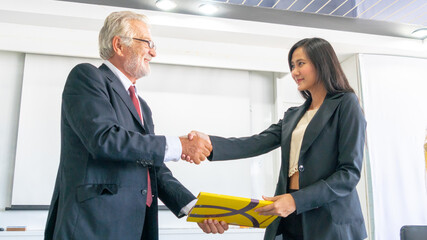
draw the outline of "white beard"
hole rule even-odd
[[[144,62],[144,56],[140,56],[133,51],[132,51],[130,57],[126,59],[126,60],[124,64],[124,70],[131,76],[136,79],[142,78],[150,73],[150,68],[147,69],[143,66]]]

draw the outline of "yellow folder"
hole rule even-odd
[[[198,201],[187,217],[187,221],[192,222],[203,222],[204,219],[214,219],[220,221],[224,221],[231,225],[235,225],[259,228],[265,228],[278,216],[263,216],[258,214],[254,210],[260,207],[268,205],[274,202],[269,201],[223,195],[210,193],[201,192],[198,196]]]

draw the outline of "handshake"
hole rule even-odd
[[[211,154],[212,148],[211,142],[209,136],[203,133],[195,131],[192,131],[186,136],[179,137],[182,147],[182,154],[181,159],[191,163],[200,164],[201,161],[203,161]]]

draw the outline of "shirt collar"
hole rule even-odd
[[[104,63],[120,80],[122,84],[126,90],[127,92],[129,89],[129,87],[133,85],[131,81],[115,66],[109,61],[107,60],[105,60]],[[136,85],[135,87],[135,93],[136,91]]]

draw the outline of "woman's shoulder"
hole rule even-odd
[[[305,108],[304,104],[303,104],[299,106],[293,106],[288,108],[284,113],[283,119],[284,119],[293,115],[297,112],[298,112],[299,109],[304,108]]]
[[[359,106],[359,99],[355,93],[353,92],[345,92],[344,94],[343,92],[342,99],[343,103],[352,104],[358,104]]]
[[[359,103],[359,99],[355,93],[353,92],[341,92],[329,96],[330,99],[335,99],[340,101],[343,103]]]
[[[340,104],[340,108],[343,110],[339,112],[342,114],[352,114],[356,113],[363,118],[363,112],[361,104],[357,95],[353,92],[347,92],[342,94]]]
[[[286,113],[290,113],[300,110],[298,109],[302,109],[306,108],[308,103],[306,102],[308,101],[305,102],[302,104],[298,106],[294,106],[290,107],[286,110]]]

